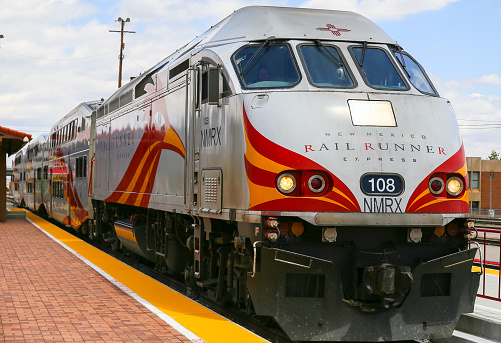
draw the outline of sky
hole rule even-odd
[[[251,5],[301,7],[355,11],[377,23],[424,67],[441,95],[451,101],[458,119],[467,156],[487,158],[493,149],[501,154],[501,69],[498,63],[501,56],[501,1],[497,0],[247,0],[26,0],[19,1],[0,0],[0,49],[0,125],[37,136],[50,130],[50,126],[82,102],[107,98],[117,89],[120,42],[120,34],[108,31],[121,29],[117,18],[130,18],[124,30],[135,31],[124,36],[123,84],[148,69],[239,8]]]

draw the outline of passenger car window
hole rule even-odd
[[[394,54],[404,70],[405,70],[412,84],[421,92],[434,95],[438,95],[436,91],[425,73],[423,69],[411,56],[405,52],[401,51],[395,51]]]
[[[235,53],[233,57],[233,62],[241,83],[244,88],[279,88],[292,87],[300,81],[300,76],[288,45],[286,44],[273,44],[266,42],[261,45],[249,45],[244,47]]]
[[[354,85],[346,65],[343,61],[337,49],[333,46],[315,45],[302,45],[300,48],[301,54],[309,76],[309,78],[312,84],[319,87],[337,87],[350,88],[354,86]]]
[[[362,74],[368,85],[374,88],[380,89],[403,90],[409,89],[404,82],[395,68],[395,67],[384,50],[378,48],[356,47],[352,47],[351,51],[357,61],[362,72]]]

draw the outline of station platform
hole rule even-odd
[[[15,209],[8,213],[8,220],[0,223],[0,342],[190,342],[199,343],[268,342],[262,338],[99,250],[59,228],[27,211]],[[477,298],[475,312],[462,315],[452,338],[431,341],[435,343],[486,343],[501,342],[501,303]]]
[[[0,223],[0,342],[189,342],[202,343],[249,342],[268,342],[244,328],[220,316],[212,311],[97,249],[27,211],[23,220],[23,215],[10,215],[7,221]]]

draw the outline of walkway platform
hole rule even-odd
[[[8,213],[8,220],[0,223],[0,342],[167,342],[222,343],[231,342],[262,343],[267,341],[162,284],[95,248],[31,213],[22,210]],[[501,342],[501,303],[477,298],[475,312],[461,317],[453,337],[447,339],[433,340],[433,343],[484,343]]]
[[[193,342],[197,343],[266,342],[265,340],[186,297],[115,259],[27,211],[26,219],[9,217],[6,222],[0,222],[0,342]]]

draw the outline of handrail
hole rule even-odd
[[[479,249],[480,255],[480,259],[474,259],[474,262],[479,263],[482,272],[482,291],[477,294],[478,297],[501,302],[501,280],[500,273],[501,251],[501,229],[483,228],[479,222],[479,226],[475,225],[475,230],[479,233],[479,237],[477,237],[476,241],[470,242],[470,244],[474,243],[478,245],[482,245],[482,249]],[[492,292],[486,292],[487,283],[492,286],[492,281],[487,279],[488,274],[497,276],[497,297],[492,295]],[[491,234],[491,237],[487,238],[487,234]],[[497,237],[493,236],[495,235],[500,235]],[[490,295],[485,294],[487,293],[491,293]],[[488,246],[490,251],[488,253]]]

